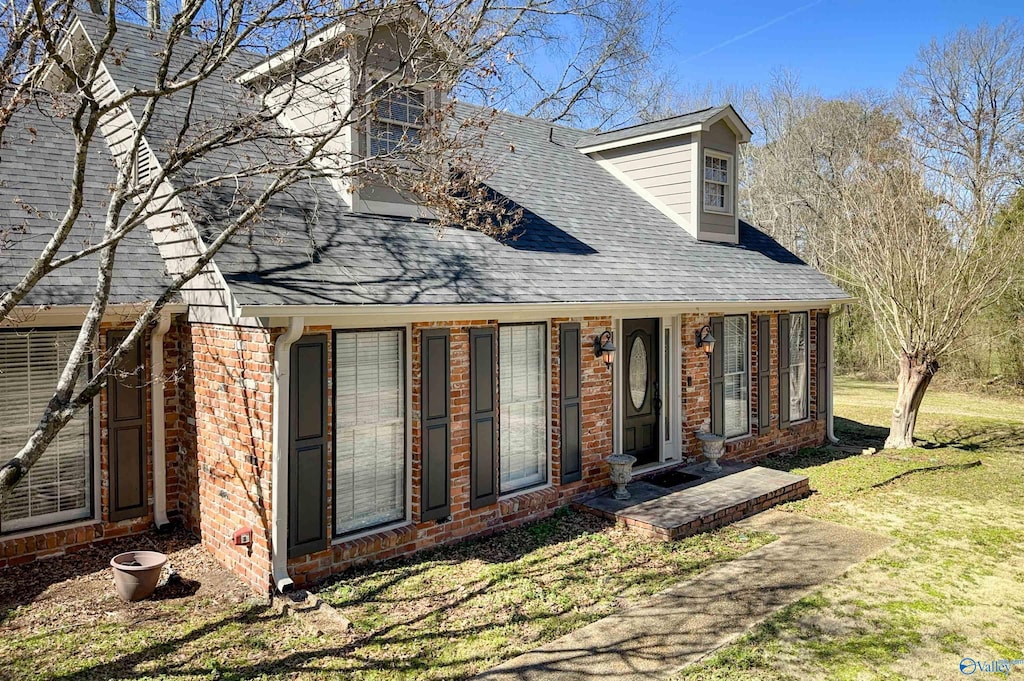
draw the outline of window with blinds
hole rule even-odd
[[[726,437],[735,437],[749,433],[749,360],[748,321],[746,315],[724,317],[723,359],[724,369],[724,433]]]
[[[83,411],[63,428],[36,463],[10,494],[0,513],[0,532],[11,532],[91,517],[92,492],[92,452],[90,433],[90,411]],[[15,452],[20,450],[35,427],[52,395],[60,374],[77,337],[77,329],[23,332],[0,332],[0,452]],[[83,370],[79,381],[83,383],[88,379]]]
[[[404,332],[399,330],[357,332],[337,331],[334,336],[334,404],[335,426],[334,477],[334,534],[342,535],[403,520],[406,513],[406,417]]]
[[[547,417],[547,357],[546,324],[502,325],[499,330],[499,381],[500,415],[499,437],[500,491],[504,494],[545,483],[547,479],[547,442],[548,438]]]
[[[790,320],[789,358],[790,364],[789,381],[790,411],[789,416],[791,423],[809,418],[808,381],[808,313],[791,313]]]

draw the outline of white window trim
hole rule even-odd
[[[751,314],[748,312],[739,314],[730,314],[722,315],[723,320],[732,317],[746,317],[746,343],[747,357],[746,366],[747,388],[747,431],[738,435],[727,437],[725,442],[728,443],[736,442],[753,436],[752,417],[751,382],[752,337],[751,328]],[[723,415],[723,429],[724,427],[724,413]]]
[[[547,470],[545,480],[534,485],[517,489],[506,493],[501,492],[500,468],[501,444],[499,436],[498,457],[498,502],[547,489],[554,487],[553,478],[552,446],[553,432],[553,394],[552,373],[553,351],[551,339],[551,323],[549,319],[520,320],[498,320],[498,357],[500,361],[500,326],[505,325],[543,325],[547,359],[545,364],[546,380],[546,424],[547,428],[546,447]],[[500,434],[501,405],[499,401],[498,414],[498,428]],[[499,367],[498,388],[500,395],[500,369]]]
[[[800,425],[811,421],[810,396],[810,330],[809,326],[810,322],[810,315],[809,311],[800,311],[794,312],[792,311],[788,313],[790,317],[790,328],[792,328],[792,317],[795,315],[801,315],[805,316],[804,332],[805,336],[804,349],[805,362],[804,367],[804,375],[805,379],[804,390],[804,397],[806,412],[805,416],[797,420],[791,420],[787,423],[789,427]],[[790,366],[792,369],[792,364],[790,360]]]
[[[330,402],[330,416],[329,423],[331,431],[329,442],[331,450],[330,458],[331,466],[330,474],[331,492],[330,496],[331,508],[327,520],[332,546],[349,543],[360,538],[390,531],[412,524],[412,429],[412,341],[412,324],[396,325],[367,328],[361,325],[347,325],[336,323],[331,325],[329,337],[331,345],[329,355],[331,359],[330,376],[328,391]],[[404,337],[405,393],[405,508],[404,517],[387,524],[364,528],[341,534],[335,533],[335,497],[337,492],[333,483],[336,463],[336,417],[334,400],[335,382],[334,365],[336,332],[381,331],[396,330],[403,330]]]
[[[727,216],[734,216],[734,211],[735,163],[733,154],[727,153],[708,148],[704,148],[702,163],[700,170],[701,192],[701,204],[704,212]],[[727,180],[725,184],[712,180],[706,180],[704,176],[708,157],[728,161]],[[725,187],[725,209],[709,206],[706,202],[705,188],[708,181]]]

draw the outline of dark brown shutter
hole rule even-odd
[[[421,520],[447,518],[450,514],[450,338],[448,329],[422,329],[421,336],[421,449],[422,453],[421,470]]]
[[[559,350],[560,354],[560,432],[561,484],[582,480],[582,445],[581,440],[582,428],[581,379],[581,332],[579,323],[567,323],[560,326]]]
[[[780,427],[788,427],[790,420],[790,314],[779,314],[779,321],[778,361],[779,369],[779,419]]]
[[[816,403],[817,415],[819,419],[825,418],[827,414],[828,396],[831,389],[828,372],[828,355],[830,347],[829,340],[830,334],[828,313],[818,313],[816,324]]]
[[[141,341],[137,340],[123,355],[107,380],[109,462],[110,478],[110,521],[116,521],[144,516],[147,508],[145,425],[145,383]],[[124,341],[128,331],[110,331],[107,335],[107,347],[112,350]]]
[[[711,390],[711,432],[720,436],[725,434],[724,427],[725,398],[724,391],[724,317],[713,317],[710,321],[711,334],[716,340],[711,357],[711,374],[710,378]]]
[[[494,327],[469,329],[470,351],[470,422],[471,426],[470,495],[470,507],[474,509],[496,503],[498,495],[497,389],[496,331]]]
[[[326,548],[328,544],[327,521],[327,335],[312,335],[302,337],[292,345],[289,394],[289,508],[288,529],[289,557],[298,556]]]
[[[758,319],[758,341],[757,348],[758,372],[757,376],[758,396],[757,405],[759,430],[763,431],[770,428],[770,315],[760,315]]]

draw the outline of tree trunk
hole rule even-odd
[[[914,446],[913,438],[918,412],[923,398],[932,378],[939,368],[938,361],[927,359],[901,351],[899,361],[898,392],[893,414],[891,429],[884,445],[886,449],[906,449]]]

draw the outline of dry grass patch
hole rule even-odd
[[[319,596],[354,622],[353,631],[318,635],[261,600],[253,599],[187,535],[157,541],[187,582],[181,592],[165,592],[160,600],[124,605],[113,594],[107,562],[115,547],[41,563],[49,575],[37,580],[29,568],[0,575],[0,660],[0,679],[433,679],[466,677],[599,618],[624,605],[773,540],[769,534],[727,530],[667,543],[642,539],[592,516],[566,510],[550,519],[481,539],[346,574],[319,588]]]
[[[772,464],[809,475],[816,496],[790,505],[786,509],[888,535],[897,540],[893,546],[851,571],[844,578],[777,614],[749,635],[681,674],[680,679],[960,679],[959,662],[964,656],[984,660],[1024,658],[1024,605],[1019,598],[1024,582],[1024,509],[1019,501],[1024,484],[1024,404],[1014,400],[929,391],[920,428],[921,446],[913,450],[850,456],[828,450],[808,451]],[[884,435],[893,395],[891,387],[861,382],[837,381],[836,407],[843,440],[877,446]],[[1024,667],[1010,674],[1024,676]]]

